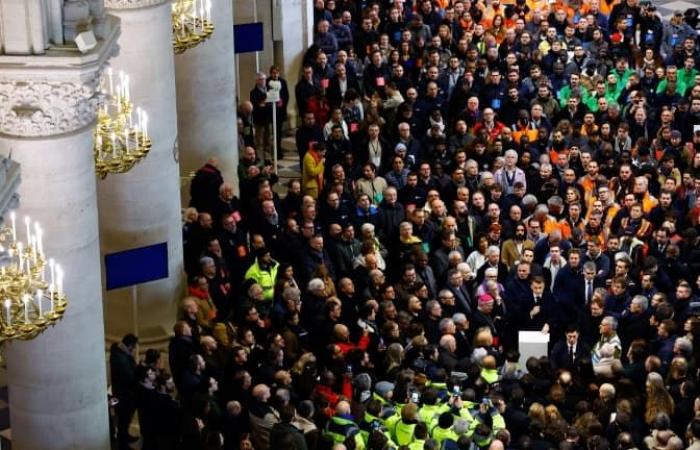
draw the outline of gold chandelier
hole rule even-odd
[[[102,102],[97,113],[97,124],[94,134],[94,152],[95,166],[97,175],[104,179],[110,173],[123,173],[129,171],[149,153],[152,143],[148,135],[148,114],[140,108],[135,109],[130,99],[130,85],[129,77],[121,71],[115,83],[113,70],[109,67],[101,80]]]
[[[0,266],[0,345],[12,340],[28,340],[34,338],[63,317],[67,307],[67,299],[63,289],[63,270],[52,258],[47,261],[43,251],[43,230],[37,222],[32,223],[30,217],[25,217],[24,222],[26,227],[25,240],[20,242],[17,237],[18,232],[15,213],[10,213],[11,228],[5,227],[0,228],[0,253],[4,256],[3,261],[4,265]]]
[[[214,26],[211,20],[211,0],[174,0],[171,5],[172,9],[172,21],[173,45],[175,54],[180,54],[191,48],[195,47],[209,38],[214,30]]]

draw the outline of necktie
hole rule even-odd
[[[591,300],[592,294],[592,282],[590,281],[586,281],[586,304],[589,304]]]
[[[540,302],[541,298],[539,296],[535,296],[534,301],[535,305],[538,305]]]
[[[573,345],[569,345],[569,357],[571,362],[574,363],[574,349]]]

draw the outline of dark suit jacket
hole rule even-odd
[[[469,316],[472,314],[472,301],[467,288],[463,285],[457,288],[449,284],[444,287],[452,292],[455,296],[456,305],[458,310]]]
[[[591,348],[580,339],[579,340],[575,348],[574,362],[569,358],[568,345],[565,338],[557,342],[552,349],[550,356],[550,363],[553,370],[564,369],[572,369],[584,358],[590,358]]]
[[[327,94],[331,107],[334,108],[340,107],[343,100],[343,96],[340,89],[340,83],[338,78],[336,74],[329,80],[329,84]],[[355,78],[351,78],[346,75],[347,84],[346,89],[353,89],[359,93],[360,93],[360,89],[359,84]]]

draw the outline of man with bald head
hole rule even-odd
[[[342,324],[336,324],[333,328],[333,340],[335,345],[340,349],[343,354],[347,354],[351,351],[357,349],[366,350],[370,342],[368,329],[364,329],[356,345],[350,341],[350,333],[348,327]]]
[[[270,388],[264,384],[258,384],[252,388],[252,400],[249,407],[249,415],[251,430],[250,438],[255,449],[261,449],[265,450],[269,449],[269,442],[271,428],[280,421],[279,414],[268,402],[271,395]]]
[[[457,349],[457,343],[454,334],[449,334],[447,333],[442,335],[439,341],[439,351],[438,364],[449,372],[456,370],[459,371],[465,371],[469,365],[470,361],[470,357],[459,358],[456,353]]]
[[[338,446],[344,444],[349,439],[354,440],[356,450],[362,450],[366,447],[361,435],[359,427],[351,414],[351,408],[349,403],[344,400],[340,400],[336,406],[334,415],[329,421],[324,432],[324,437],[330,440],[334,443],[334,449]]]

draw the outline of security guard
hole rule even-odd
[[[341,401],[337,404],[335,414],[328,422],[323,436],[335,444],[345,443],[348,438],[354,440],[356,450],[365,450],[365,442],[362,437],[359,426],[355,423],[351,414],[350,404],[346,401]]]
[[[392,439],[398,446],[408,445],[414,440],[414,430],[418,422],[418,406],[414,403],[406,403],[401,410],[401,418],[396,422],[391,430]]]

